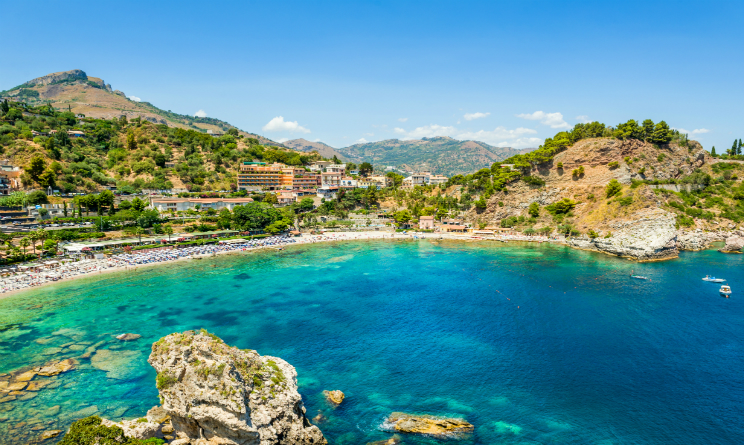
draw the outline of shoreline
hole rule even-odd
[[[192,255],[168,260],[142,264],[108,267],[44,282],[16,289],[0,292],[0,299],[4,299],[21,293],[83,278],[110,273],[134,271],[141,267],[146,267],[170,264],[175,262],[206,258],[220,255],[245,253],[270,249],[279,250],[292,246],[307,245],[345,241],[384,240],[415,240],[419,239],[438,240],[448,240],[472,242],[479,241],[489,241],[506,242],[510,241],[533,242],[547,242],[555,244],[566,244],[556,240],[544,239],[505,239],[474,237],[472,235],[445,233],[432,233],[414,232],[405,234],[392,232],[385,232],[369,231],[367,232],[331,232],[321,235],[312,235],[304,234],[296,238],[291,238],[292,242],[276,245],[265,245],[242,249],[229,250],[197,255]],[[87,260],[95,267],[112,259],[103,260]],[[147,254],[146,250],[141,254]]]
[[[496,238],[473,236],[473,234],[412,232],[406,233],[368,231],[364,232],[331,232],[321,235],[314,235],[304,234],[295,238],[287,238],[292,241],[275,245],[262,245],[244,248],[192,255],[171,259],[140,264],[110,266],[61,278],[55,281],[51,280],[38,284],[0,292],[0,300],[20,294],[24,292],[78,279],[109,273],[135,271],[139,268],[164,265],[176,262],[214,257],[221,255],[246,253],[271,249],[280,250],[292,246],[308,245],[346,241],[387,240],[415,240],[424,239],[432,241],[445,240],[467,242],[477,242],[486,241],[507,243],[512,242],[546,243],[565,246],[573,249],[604,254],[610,256],[643,263],[648,262],[658,262],[677,259],[678,255],[672,257],[644,260],[612,254],[595,249],[588,249],[571,245],[563,240],[551,239],[546,237],[502,236]],[[88,260],[93,267],[98,267],[102,264],[111,261],[122,261],[115,258],[100,260]],[[138,255],[147,255],[147,249]]]

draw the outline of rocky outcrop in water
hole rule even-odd
[[[744,236],[738,232],[733,234],[725,239],[725,246],[718,251],[728,253],[742,253],[744,250]]]
[[[176,438],[172,443],[176,445],[198,444],[203,445],[231,444],[242,445],[266,445],[281,444],[298,445],[327,443],[320,430],[306,419],[304,406],[297,390],[295,369],[281,358],[261,356],[256,352],[228,346],[221,339],[204,331],[200,332],[187,331],[181,334],[171,334],[155,343],[148,361],[157,371],[157,385],[165,412],[170,416]]]
[[[398,412],[394,412],[387,418],[386,423],[389,428],[399,432],[415,434],[421,434],[439,437],[454,437],[473,432],[474,426],[463,419],[455,418],[449,418],[424,415],[414,415]]]
[[[345,399],[345,395],[342,391],[338,390],[332,390],[330,391],[324,391],[323,393],[330,404],[336,406],[340,405]]]
[[[674,258],[678,256],[676,220],[675,215],[660,209],[647,209],[637,213],[633,220],[614,223],[610,226],[615,230],[611,237],[590,239],[582,238],[569,239],[567,243],[571,246],[583,249],[593,250],[641,261],[656,261]]]

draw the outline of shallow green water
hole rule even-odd
[[[0,403],[0,443],[25,443],[44,429],[65,428],[74,419],[94,413],[114,419],[139,417],[158,402],[153,371],[146,362],[150,344],[168,333],[204,327],[233,345],[284,358],[298,369],[300,387],[310,419],[321,413],[328,419],[318,424],[332,444],[358,444],[390,437],[381,427],[386,414],[395,411],[461,416],[475,425],[475,434],[462,443],[671,444],[734,444],[744,437],[744,358],[744,307],[738,294],[727,300],[718,296],[716,285],[700,281],[707,273],[727,277],[735,292],[742,288],[742,257],[712,251],[685,253],[675,261],[641,264],[560,246],[412,241],[378,241],[294,247],[280,252],[242,254],[86,278],[39,289],[0,300],[0,373],[67,357],[79,357],[94,345],[100,351],[95,366],[85,357],[74,371],[37,381],[53,381],[33,398]],[[323,400],[323,389],[342,389],[348,399],[334,411]],[[125,331],[143,335],[140,340],[123,344],[112,337]],[[650,282],[628,279],[631,270],[652,277]],[[434,440],[407,436],[406,444],[430,443]]]

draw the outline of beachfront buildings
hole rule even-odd
[[[8,195],[12,192],[21,189],[21,184],[20,177],[22,173],[22,168],[12,165],[9,160],[4,160],[0,162],[0,195]]]
[[[238,190],[256,191],[277,190],[293,190],[314,189],[321,185],[321,176],[313,172],[309,172],[303,168],[289,166],[279,163],[269,164],[262,162],[244,162],[240,167],[240,172],[238,173],[237,186]]]
[[[435,226],[434,225],[435,216],[421,216],[419,219],[419,229],[422,230],[434,230]]]
[[[159,211],[159,212],[197,210],[204,211],[209,209],[213,209],[219,211],[225,208],[232,211],[235,206],[246,204],[254,200],[250,198],[153,198],[150,199],[150,207]]]
[[[402,188],[408,190],[412,189],[417,186],[432,185],[437,185],[445,183],[448,181],[448,177],[441,175],[435,175],[427,171],[418,173],[414,173],[407,177],[403,179]]]

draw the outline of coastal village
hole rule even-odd
[[[0,299],[42,287],[39,293],[80,277],[139,276],[166,264],[197,268],[200,277],[178,277],[180,283],[204,292],[199,298],[215,298],[202,283],[209,271],[223,273],[221,261],[310,256],[316,243],[334,251],[350,246],[370,251],[386,246],[415,248],[425,258],[461,250],[499,252],[518,247],[537,257],[547,251],[586,250],[640,263],[678,259],[682,251],[716,249],[715,255],[741,254],[744,249],[744,161],[741,140],[719,155],[664,122],[630,120],[613,126],[594,121],[564,127],[537,147],[494,159],[483,155],[477,170],[443,176],[444,157],[419,168],[342,160],[335,154],[297,150],[214,119],[177,115],[132,100],[100,79],[76,70],[40,77],[3,93],[0,112]],[[145,445],[151,439],[177,445],[217,445],[237,443],[298,443],[327,444],[320,426],[333,424],[333,417],[351,405],[342,389],[324,389],[318,412],[306,413],[296,369],[284,360],[233,346],[238,340],[195,329],[163,336],[151,345],[149,358],[125,346],[143,338],[135,323],[131,332],[107,332],[88,338],[73,328],[59,328],[32,342],[41,352],[30,362],[0,375],[0,423],[15,445],[63,440],[62,445],[76,445],[93,430],[115,433],[117,444]],[[126,410],[94,405],[72,409],[70,401],[60,402],[42,413],[39,402],[61,386],[64,376],[100,371],[113,381],[131,379],[136,359],[153,367],[159,404],[124,421]],[[398,445],[411,435],[435,439],[470,440],[478,427],[461,417],[387,412],[372,429],[385,431],[387,439],[367,445]],[[509,270],[517,259],[494,255],[485,267],[456,282],[481,280],[485,269],[500,277],[522,276],[523,270]],[[159,282],[140,309],[167,324],[177,325],[180,309],[159,307]],[[487,304],[503,304],[512,320],[527,312],[493,284]],[[239,284],[267,271],[233,274],[230,293],[254,294]],[[82,92],[116,102],[108,109],[72,100]],[[519,425],[498,421],[488,428],[511,438],[520,436]],[[238,327],[244,321],[220,309],[204,315]],[[276,285],[268,313],[277,314],[287,298]],[[324,278],[301,291],[329,293],[333,280]],[[351,253],[319,261],[339,271]],[[433,397],[430,403],[445,413],[462,407]],[[360,281],[388,266],[381,263],[354,278]],[[651,283],[650,278],[630,270],[629,281]],[[315,315],[326,308],[310,301],[306,310]],[[387,303],[405,304],[405,289]],[[423,270],[434,277],[451,266]],[[42,309],[47,302],[32,303],[22,311]],[[38,420],[60,415],[60,422]],[[703,281],[725,282],[708,275]],[[107,324],[103,316],[94,323]]]

